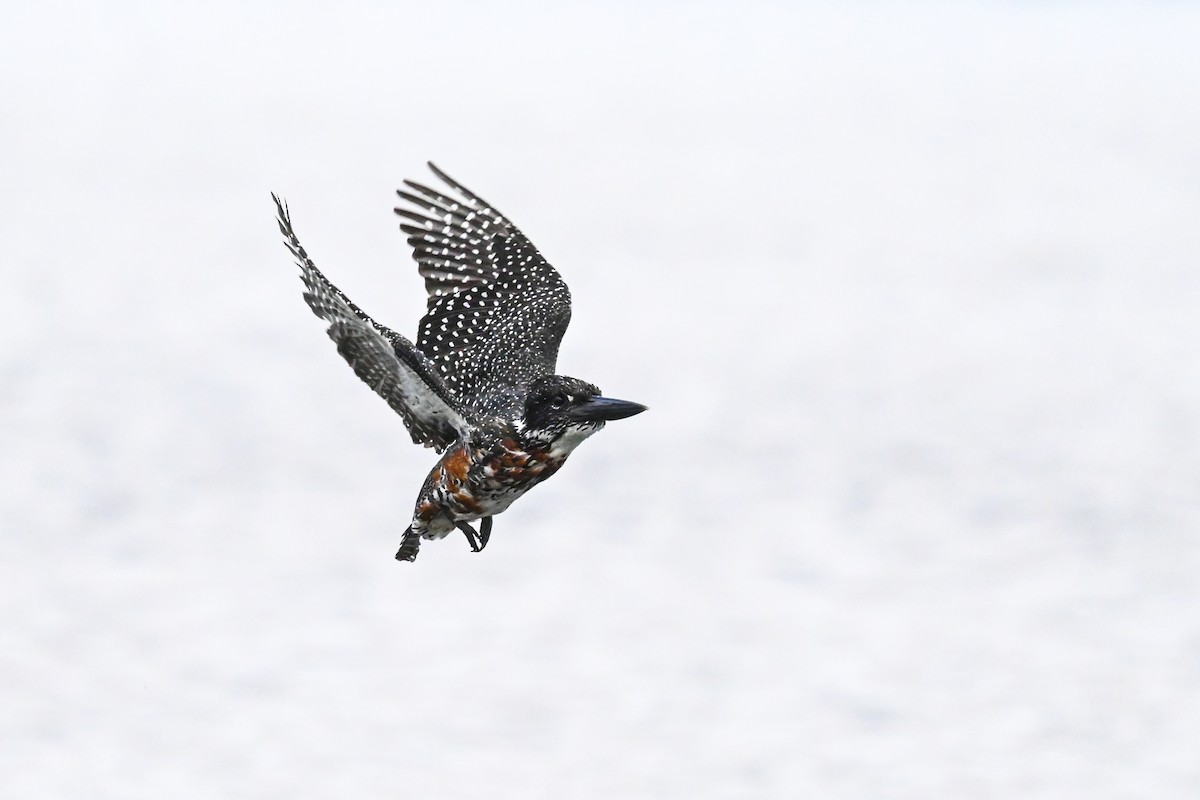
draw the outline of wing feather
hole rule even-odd
[[[430,163],[431,171],[453,191],[449,194],[408,179],[397,195],[415,208],[396,208],[396,213],[407,221],[400,223],[429,294],[427,312],[422,320],[416,345],[465,405],[492,413],[510,411],[531,379],[554,372],[560,343],[570,319],[570,294],[567,285],[522,232],[498,210]]]
[[[452,392],[425,355],[403,336],[377,323],[360,309],[322,274],[308,256],[294,232],[287,207],[276,195],[272,194],[277,208],[279,228],[285,239],[285,244],[297,261],[305,287],[304,298],[315,314],[329,323],[328,334],[356,374],[387,402],[402,418],[414,442],[436,448],[439,452],[465,436],[470,426],[470,413],[462,408]]]

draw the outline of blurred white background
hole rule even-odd
[[[0,794],[7,798],[487,797],[492,798],[1192,798],[1200,796],[1200,65],[1198,4],[705,4],[9,4],[0,33],[0,220],[6,300],[0,326]],[[391,210],[402,177],[426,178],[430,158],[513,217],[572,285],[576,309],[559,368],[652,408],[588,441],[559,475],[499,518],[489,550],[473,556],[460,536],[426,546],[415,565],[391,559],[434,453],[412,446],[399,419],[348,371],[300,298],[300,282],[275,228],[268,192],[286,196],[301,240],[328,275],[380,321],[413,335],[425,295]]]

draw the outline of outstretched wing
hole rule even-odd
[[[401,416],[415,443],[433,447],[440,452],[464,436],[468,426],[467,412],[459,406],[453,394],[425,356],[404,337],[375,322],[326,279],[309,258],[294,232],[287,207],[276,195],[272,194],[278,211],[278,223],[288,249],[296,258],[306,289],[303,297],[317,316],[329,322],[328,335],[336,343],[338,351],[359,377],[384,399]]]
[[[521,399],[521,387],[537,376],[554,373],[559,346],[570,319],[570,293],[564,281],[519,229],[496,209],[429,162],[430,169],[449,187],[449,195],[410,180],[403,181],[411,191],[399,190],[398,194],[415,208],[396,208],[396,213],[409,221],[399,226],[405,232],[429,294],[427,313],[421,322],[417,345],[464,403],[492,413],[503,413]]]

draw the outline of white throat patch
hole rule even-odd
[[[572,452],[579,444],[602,428],[605,423],[586,423],[570,425],[562,435],[551,445],[550,456],[557,458],[564,458]]]

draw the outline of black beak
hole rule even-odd
[[[592,398],[581,404],[570,409],[566,414],[574,420],[591,422],[598,421],[610,421],[630,417],[646,410],[646,406],[633,402],[597,396]]]

